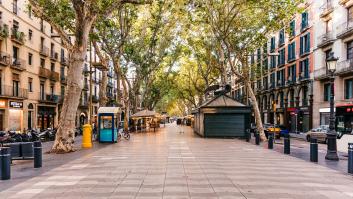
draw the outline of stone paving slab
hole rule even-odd
[[[190,127],[182,127],[171,124],[155,133],[141,133],[133,134],[130,141],[122,141],[116,144],[105,145],[84,155],[69,159],[67,163],[61,164],[32,176],[23,176],[7,181],[0,181],[0,199],[15,198],[62,198],[66,199],[75,198],[194,198],[262,198],[277,198],[324,199],[328,198],[337,199],[353,198],[353,176],[274,151],[235,139],[205,139],[195,136]],[[180,134],[180,128],[183,128],[184,134]],[[11,187],[4,190],[2,186]]]

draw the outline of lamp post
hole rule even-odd
[[[324,159],[337,161],[339,160],[337,152],[337,134],[335,130],[335,123],[334,102],[334,82],[335,78],[334,74],[336,70],[336,67],[338,59],[334,57],[334,53],[332,52],[331,52],[326,60],[326,62],[327,72],[330,78],[330,87],[331,91],[330,96],[330,117],[329,130],[327,133],[327,153]]]

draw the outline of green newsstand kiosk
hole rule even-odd
[[[195,133],[202,137],[232,138],[245,138],[247,129],[250,129],[251,121],[251,113],[252,111],[251,107],[238,102],[232,98],[225,94],[221,94],[207,101],[195,110],[193,111],[194,119],[194,124],[193,128]]]

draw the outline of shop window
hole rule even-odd
[[[28,80],[28,90],[29,92],[33,92],[33,80],[34,79],[30,78]]]
[[[345,80],[345,97],[346,99],[350,99],[353,98],[353,79],[347,79],[349,80]]]
[[[324,101],[329,101],[330,100],[331,92],[331,84],[329,83],[325,84],[324,85]]]

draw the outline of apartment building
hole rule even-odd
[[[56,126],[57,124],[63,101],[65,91],[68,62],[68,53],[63,47],[60,39],[48,23],[33,16],[33,13],[28,9],[26,0],[2,0],[0,3],[0,130],[21,130],[33,128],[39,128],[43,129]],[[93,113],[97,113],[98,103],[99,84],[101,75],[101,71],[91,64],[89,58],[86,58],[86,62],[84,68],[84,87],[82,93],[79,107],[76,117],[76,124],[79,125],[87,122],[88,116],[88,110],[90,74],[93,71],[92,75],[93,85],[92,89],[94,106]],[[114,88],[116,88],[116,77],[111,74],[113,80],[111,80],[113,88],[110,93],[114,98]],[[100,64],[95,55],[94,56],[96,67]],[[89,69],[91,65],[93,69]]]
[[[269,35],[269,41],[263,46],[258,49],[250,58],[250,63],[258,69],[251,73],[252,87],[256,93],[257,99],[264,123],[276,124],[285,126],[292,131],[306,131],[313,127],[312,117],[313,113],[313,86],[312,75],[314,68],[314,62],[313,47],[315,35],[314,29],[315,7],[318,2],[317,0],[309,0],[299,6],[304,7],[304,12],[295,16],[288,26],[290,28],[284,28],[275,33]],[[242,101],[246,98],[246,92],[244,88],[240,86],[233,94],[235,98]]]
[[[337,66],[334,84],[335,96],[336,117],[337,131],[352,131],[353,121],[353,0],[325,0],[317,10],[316,22],[314,27],[315,33],[318,36],[315,41],[314,60],[315,58],[314,85],[315,94],[314,101],[314,111],[313,116],[314,126],[329,124],[329,103],[331,91],[330,79],[326,72],[326,59],[331,52],[333,52],[335,57],[339,58]]]

